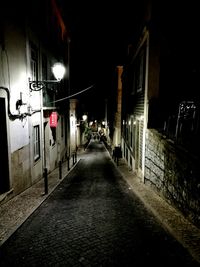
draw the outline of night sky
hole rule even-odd
[[[95,118],[101,109],[99,117],[103,117],[105,110],[105,98],[108,98],[108,106],[112,109],[112,99],[116,85],[114,84],[115,70],[117,65],[124,65],[127,59],[128,45],[132,43],[135,37],[135,31],[137,23],[140,19],[141,13],[141,9],[147,4],[148,0],[139,0],[115,2],[101,1],[75,1],[57,0],[62,12],[71,41],[70,50],[70,82],[72,92],[78,92],[94,84],[94,88],[78,96],[82,103],[86,103],[84,109],[93,112]],[[189,3],[177,3],[171,0],[165,1],[153,0],[159,10],[162,17],[158,17],[157,26],[163,32],[165,36],[171,36],[171,44],[174,50],[174,60],[172,66],[175,66],[174,61],[177,59],[185,69],[193,68],[192,63],[197,56],[192,54],[200,44],[197,41],[198,24],[198,10],[197,5],[192,1]],[[184,76],[181,68],[175,72],[180,73],[180,77]],[[189,79],[189,83],[193,79]]]
[[[116,66],[124,63],[127,57],[128,45],[131,41],[136,20],[139,6],[138,1],[132,1],[131,6],[130,5],[130,1],[116,2],[113,4],[107,1],[66,1],[60,0],[59,2],[71,41],[70,46],[70,71],[71,77],[70,82],[72,91],[81,91],[94,83],[94,88],[79,96],[83,104],[85,102],[89,103],[85,108],[94,112],[94,117],[101,109],[101,114],[98,116],[104,116],[105,106],[104,108],[105,98],[111,98],[113,94],[113,84]]]

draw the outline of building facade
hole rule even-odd
[[[123,157],[129,166],[146,185],[151,186],[154,190],[195,224],[200,226],[200,201],[199,197],[200,179],[200,172],[198,168],[200,160],[198,154],[199,148],[197,135],[199,131],[199,102],[198,77],[199,69],[198,65],[199,49],[194,50],[198,41],[190,31],[195,32],[195,26],[194,21],[188,24],[190,32],[186,26],[183,14],[191,11],[184,6],[171,8],[170,4],[164,5],[151,1],[147,1],[137,27],[135,42],[133,43],[121,77],[123,86],[122,93],[122,139],[121,144]],[[181,19],[177,20],[178,9],[182,7]],[[185,43],[180,37],[185,36]]]
[[[64,25],[58,8],[55,1],[30,1],[28,4],[22,1],[18,4],[8,0],[4,6],[1,18],[0,39],[0,49],[1,53],[0,64],[0,110],[1,108],[3,130],[0,134],[1,167],[2,166],[0,177],[0,203],[3,203],[26,189],[43,177],[44,169],[50,172],[56,168],[59,162],[65,158],[67,149],[67,136],[68,106],[62,108],[55,101],[63,91],[68,91],[64,80],[60,84],[46,83],[41,89],[38,82],[35,87],[29,83],[35,81],[54,80],[51,70],[51,66],[59,60],[66,65],[67,59],[65,33]],[[52,124],[52,115],[56,121]]]

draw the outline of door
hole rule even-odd
[[[0,167],[1,165],[0,172],[0,194],[2,194],[8,191],[9,191],[10,186],[9,179],[9,167],[8,150],[7,131],[6,115],[6,111],[5,98],[1,98],[0,96],[0,115],[1,113],[0,120],[1,124],[0,137]]]

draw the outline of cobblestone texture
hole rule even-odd
[[[63,178],[59,179],[58,169],[49,176],[49,195],[43,195],[43,182],[38,183],[22,194],[0,207],[0,235],[1,239],[0,256],[0,266],[6,266],[103,266],[141,266],[152,263],[156,266],[169,266],[173,263],[185,266],[200,266],[190,258],[190,254],[200,263],[200,230],[192,225],[180,214],[160,198],[152,191],[138,180],[128,169],[124,161],[120,159],[119,166],[115,165],[100,143],[97,150],[92,147],[78,154],[78,164],[69,172],[63,163]]]

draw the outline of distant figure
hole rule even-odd
[[[116,146],[113,151],[113,156],[115,163],[116,161],[118,166],[119,164],[119,158],[122,158],[122,154],[121,147],[120,146]]]

